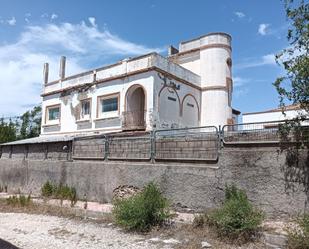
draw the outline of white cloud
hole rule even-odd
[[[250,79],[244,78],[238,76],[234,76],[236,77],[233,77],[233,84],[234,88],[239,88],[245,85],[249,82],[250,82]]]
[[[262,56],[262,65],[276,65],[275,55],[273,54],[269,54]]]
[[[88,19],[90,23],[93,27],[97,27],[96,22],[96,21],[95,17],[89,17]]]
[[[25,15],[25,19],[24,19],[26,23],[30,23],[30,21],[31,13],[26,13]]]
[[[57,19],[58,17],[58,15],[54,13],[51,15],[51,20]]]
[[[259,25],[258,32],[260,35],[264,36],[270,33],[270,28],[269,30],[270,24],[267,24],[263,23]]]
[[[236,64],[234,67],[235,70],[241,69],[245,69],[250,68],[264,66],[272,66],[277,65],[275,59],[275,54],[270,53],[262,56],[259,58],[248,58],[244,60],[243,61],[243,62]]]
[[[12,18],[7,20],[7,23],[11,26],[15,26],[16,24],[16,20],[14,16]]]
[[[62,54],[67,56],[67,75],[84,71],[95,61],[99,66],[108,62],[114,62],[114,58],[121,56],[125,57],[133,55],[138,55],[154,51],[161,51],[161,49],[155,48],[151,48],[128,41],[119,37],[107,30],[101,30],[97,27],[90,26],[83,22],[78,24],[69,23],[37,25],[38,26],[27,25],[16,42],[4,45],[0,45],[0,89],[3,94],[0,99],[0,115],[17,115],[22,113],[32,105],[40,103],[40,96],[42,85],[42,74],[44,62],[50,62],[50,80],[58,78],[58,71],[59,59]]]
[[[41,16],[41,18],[48,18],[50,16],[46,13],[43,13]]]
[[[243,12],[239,11],[234,12],[234,14],[239,18],[244,18],[246,16]]]

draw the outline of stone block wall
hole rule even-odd
[[[105,138],[101,136],[97,136],[99,137],[93,137],[76,139],[73,143],[73,159],[93,159],[104,160],[105,156]]]
[[[150,136],[146,136],[142,137],[111,137],[110,136],[108,145],[109,147],[108,154],[108,158],[110,159],[114,159],[135,160],[133,159],[140,160],[150,160],[151,154],[151,141]]]
[[[160,138],[156,139],[155,145],[156,159],[160,159],[162,160],[166,159],[183,160],[215,160],[218,158],[218,154],[219,144],[218,137],[214,136],[210,137],[192,137],[188,138],[186,137],[176,138],[178,137],[170,138]]]
[[[173,205],[182,208],[186,207],[198,211],[202,211],[216,207],[223,201],[225,184],[234,184],[246,191],[250,200],[270,217],[288,216],[297,214],[309,209],[308,174],[304,171],[308,162],[307,151],[301,151],[302,158],[301,165],[290,165],[287,160],[287,154],[280,151],[279,147],[238,147],[221,148],[218,161],[214,162],[192,163],[155,163],[146,162],[98,161],[91,160],[77,161],[37,160],[0,158],[0,185],[7,185],[10,192],[20,190],[25,193],[32,192],[33,195],[39,195],[41,186],[47,181],[66,184],[75,187],[80,198],[86,197],[89,201],[111,202],[113,190],[121,185],[132,185],[140,188],[151,181],[156,182],[166,197],[170,199]]]
[[[0,159],[19,159],[42,160],[70,160],[71,156],[71,150],[72,142],[54,142],[52,143],[28,144],[9,145],[1,146],[1,150]]]

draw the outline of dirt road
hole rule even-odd
[[[0,238],[13,244],[20,248],[25,249],[97,249],[107,248],[112,249],[117,248],[140,249],[173,248],[173,244],[159,244],[141,235],[126,233],[110,224],[98,224],[81,220],[57,217],[53,216],[16,213],[0,213]]]

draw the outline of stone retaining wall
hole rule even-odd
[[[278,147],[252,147],[248,148],[232,147],[220,150],[219,161],[212,163],[191,164],[175,163],[126,162],[110,161],[67,161],[16,159],[0,159],[0,185],[7,185],[10,192],[20,190],[26,193],[39,194],[41,186],[48,180],[57,183],[67,184],[75,187],[80,198],[86,197],[89,201],[111,202],[113,190],[121,185],[132,185],[140,188],[151,181],[155,181],[160,187],[163,192],[177,208],[188,208],[200,211],[218,206],[224,198],[224,189],[226,184],[234,184],[246,191],[251,201],[266,212],[268,216],[277,217],[297,214],[308,208],[308,180],[305,170],[308,165],[306,150],[302,152],[303,160],[300,165],[286,165],[286,153],[281,153]]]

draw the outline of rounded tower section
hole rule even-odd
[[[225,33],[212,33],[200,38],[200,60],[201,92],[201,126],[213,125],[218,126],[232,123],[232,110],[231,106],[232,88],[232,68],[231,51],[232,53],[231,44],[231,36]]]

